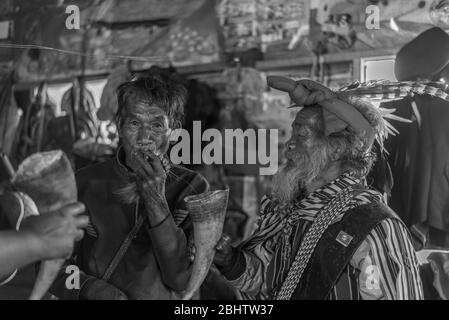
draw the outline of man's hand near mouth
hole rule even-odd
[[[133,154],[136,165],[137,185],[141,196],[147,210],[149,220],[151,226],[159,225],[170,213],[168,205],[165,196],[165,183],[167,175],[165,170],[158,156],[156,156],[152,151],[143,152],[137,149]]]
[[[180,291],[184,289],[190,276],[189,269],[189,261],[186,254],[187,242],[184,233],[177,227],[171,214],[165,196],[165,183],[167,174],[159,157],[152,152],[143,153],[142,151],[134,151],[133,156],[136,164],[137,186],[144,203],[148,217],[150,228],[150,235],[159,263],[165,267],[162,270],[162,277],[165,283],[176,291]],[[145,161],[145,155],[149,160]]]

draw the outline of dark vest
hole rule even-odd
[[[355,252],[364,240],[373,229],[385,219],[390,218],[398,219],[395,213],[387,206],[381,203],[371,203],[354,208],[348,211],[340,221],[330,226],[326,231],[318,243],[312,256],[295,291],[292,296],[291,300],[323,300],[328,299],[330,292],[341,276]],[[348,235],[354,238],[348,243]]]

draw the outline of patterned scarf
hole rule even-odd
[[[283,282],[292,263],[292,248],[295,244],[290,241],[297,231],[298,226],[300,222],[305,223],[310,227],[317,217],[324,211],[329,211],[328,205],[331,204],[332,218],[330,225],[339,221],[347,211],[353,208],[364,204],[382,201],[382,195],[377,191],[366,189],[361,180],[357,178],[350,172],[346,172],[335,180],[318,189],[303,199],[298,199],[290,203],[282,204],[276,199],[266,196],[262,199],[261,206],[261,217],[257,228],[252,237],[245,242],[244,246],[249,249],[253,248],[262,243],[268,251],[272,251],[273,257],[271,264],[277,264],[269,266],[272,274],[267,274],[267,281],[271,283],[270,287],[274,288]],[[268,240],[274,244],[274,248],[268,244]]]
[[[422,95],[427,94],[444,100],[449,101],[449,93],[448,84],[442,82],[420,81],[414,81],[392,82],[384,80],[376,80],[363,83],[356,81],[351,84],[340,89],[339,91],[344,91],[349,92],[353,95],[379,101],[394,100],[401,99],[409,95],[417,94]]]

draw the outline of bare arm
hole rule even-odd
[[[28,232],[19,232],[12,230],[8,230],[6,231],[0,231],[0,279],[9,276],[15,269],[19,269],[25,266],[38,261],[42,259],[44,255],[44,251],[39,244],[41,242],[35,236]]]
[[[65,207],[58,211],[41,216],[33,216],[26,219],[20,231],[0,231],[0,277],[6,277],[15,270],[37,261],[58,258],[65,258],[69,256],[73,250],[74,242],[80,240],[85,233],[81,230],[88,224],[88,217],[79,215],[84,211],[84,205],[77,203]]]
[[[187,253],[187,239],[182,229],[177,227],[172,216],[169,212],[167,216],[157,227],[150,228],[149,232],[153,245],[157,261],[160,267],[162,278],[166,285],[177,291],[181,291],[185,289],[190,276],[190,262]],[[152,224],[150,219],[150,221],[150,227]]]
[[[162,279],[166,285],[176,291],[181,291],[185,289],[190,276],[190,262],[187,253],[187,239],[182,229],[177,226],[169,209],[165,196],[165,187],[166,173],[158,157],[150,153],[151,162],[147,162],[139,152],[135,152],[134,156],[139,165],[137,172],[138,176],[137,182],[140,194],[145,205],[147,215],[150,228],[149,232],[155,253],[156,258],[160,268]]]

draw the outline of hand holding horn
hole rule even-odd
[[[213,262],[218,266],[221,266],[228,265],[232,259],[233,255],[233,249],[231,245],[231,239],[227,234],[223,234],[218,242],[216,246],[216,251]]]
[[[75,235],[75,239],[80,239],[84,233],[80,230],[76,230],[86,225],[86,218],[75,218],[79,211],[76,207],[62,209],[64,206],[77,202],[77,191],[74,173],[69,160],[61,150],[33,154],[24,160],[19,166],[18,170],[12,180],[12,184],[17,191],[27,194],[34,203],[40,215],[44,216],[49,215],[48,219],[55,219],[55,223],[70,231],[66,240],[70,243],[71,236]],[[30,300],[37,300],[42,298],[50,287],[57,275],[64,262],[65,258],[53,259],[51,254],[49,260],[42,261],[37,278],[30,296]],[[58,232],[55,233],[55,229],[50,228],[43,234],[55,236],[61,229],[57,228]],[[60,219],[59,215],[63,216],[66,219]],[[51,213],[57,211],[56,215]],[[66,248],[70,249],[70,245]]]

